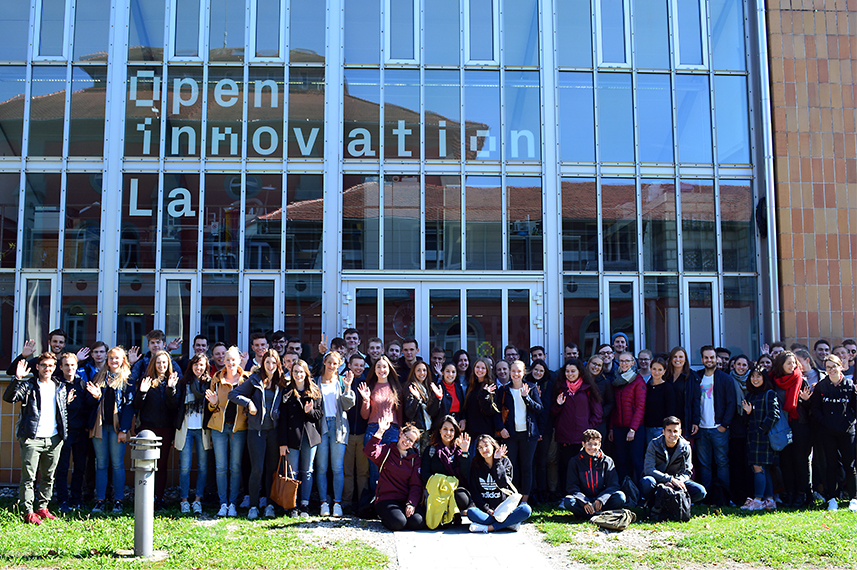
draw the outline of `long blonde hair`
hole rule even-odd
[[[158,387],[160,384],[161,378],[168,379],[172,374],[174,372],[172,364],[172,359],[169,353],[163,349],[153,354],[150,360],[145,374],[152,379],[152,387]],[[168,363],[168,367],[164,375],[162,376],[158,374],[156,366],[157,359],[162,356],[166,356]]]
[[[120,346],[116,346],[108,351],[105,364],[95,377],[93,383],[100,388],[109,387],[115,390],[123,390],[127,387],[131,372],[131,369],[127,354],[124,348]],[[122,362],[118,372],[113,376],[109,378],[109,367],[107,364],[110,358],[110,354],[118,351],[122,357]]]

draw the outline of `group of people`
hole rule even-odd
[[[756,360],[708,345],[699,350],[703,368],[692,371],[688,353],[680,346],[663,355],[644,349],[633,355],[626,334],[616,333],[584,360],[576,344],[566,343],[560,370],[550,370],[543,346],[530,347],[525,354],[509,345],[497,361],[459,349],[449,359],[444,348],[433,347],[424,361],[416,338],[384,342],[371,337],[362,354],[359,331],[350,328],[329,343],[323,335],[315,359],[306,344],[281,332],[251,335],[250,352],[195,336],[192,356],[177,361],[170,355],[182,345],[157,329],[146,336],[148,352],[98,342],[75,353],[65,351],[66,333],[52,330],[47,351],[33,358],[35,341],[28,341],[7,372],[13,377],[3,399],[22,403],[17,433],[23,451],[19,503],[27,522],[37,524],[54,516],[48,508],[55,482],[60,510],[81,509],[89,455],[94,454],[94,512],[122,513],[125,487],[125,447],[130,435],[148,428],[162,439],[155,481],[156,508],[163,505],[171,449],[180,451],[180,509],[200,514],[212,458],[219,516],[236,516],[243,506],[249,519],[278,516],[267,490],[282,458],[301,479],[294,516],[308,517],[314,481],[320,501],[318,515],[337,517],[368,502],[388,529],[399,530],[458,523],[466,513],[474,532],[514,529],[530,515],[533,502],[557,502],[583,517],[626,506],[626,489],[636,488],[647,501],[661,484],[686,492],[694,503],[703,500],[755,510],[808,506],[819,493],[833,510],[841,497],[856,511],[855,428],[857,397],[852,379],[857,346],[851,339],[835,347],[821,340],[813,348],[772,344]],[[196,483],[191,496],[191,474],[196,467]]]

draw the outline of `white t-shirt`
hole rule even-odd
[[[188,411],[186,418],[187,422],[187,430],[196,429],[202,429],[203,417],[202,411]],[[189,386],[186,391],[186,403],[190,404],[194,402],[195,398]]]
[[[512,396],[514,404],[515,422],[515,432],[527,432],[526,415],[526,405],[521,394],[521,389],[510,388],[510,392]]]
[[[40,438],[49,438],[58,434],[56,416],[56,384],[52,379],[45,382],[38,381],[41,407],[39,417],[39,421],[36,432],[35,437]]]
[[[701,405],[700,428],[715,428],[719,426],[715,421],[714,398],[714,374],[710,375],[703,375],[701,383]]]
[[[327,383],[321,382],[319,383],[323,398],[325,417],[336,417],[337,408],[337,404],[336,400],[337,396],[336,389],[336,380],[333,382]]]

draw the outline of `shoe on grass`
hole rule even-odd
[[[242,508],[242,509],[251,507],[250,506],[250,500],[249,495],[245,495],[242,501],[238,507],[238,508]]]
[[[308,509],[308,505],[303,504],[300,506],[299,513],[299,517],[302,518],[308,519],[309,517]]]
[[[272,504],[268,504],[265,508],[264,515],[267,518],[275,518],[276,515],[274,506]]]
[[[249,509],[249,511],[247,517],[248,520],[256,520],[258,517],[258,511],[257,507],[253,507]]]
[[[94,505],[91,511],[92,514],[99,514],[104,512],[105,508],[105,501],[103,500],[97,500]]]
[[[228,506],[227,516],[230,517],[237,517],[237,511],[236,507],[234,503],[233,503]]]
[[[38,517],[43,520],[52,520],[57,518],[49,511],[47,507],[44,507],[34,512]]]
[[[340,504],[338,503],[334,503],[333,507],[332,516],[338,518],[343,516],[343,510]]]
[[[118,514],[116,515],[122,514],[123,510],[123,505],[121,501],[116,501],[115,500],[114,505],[112,510],[113,514]]]
[[[42,520],[37,514],[33,512],[28,512],[24,518],[24,522],[30,524],[38,525],[42,524]]]
[[[828,511],[834,511],[838,510],[838,502],[836,498],[831,498],[828,502]]]
[[[200,501],[196,500],[192,503],[191,507],[194,514],[201,515],[203,511],[202,505]]]
[[[857,499],[851,499],[849,503],[849,510],[852,511],[857,511]]]
[[[189,514],[190,512],[190,505],[188,501],[187,500],[183,500],[180,504],[180,510],[182,514]]]
[[[328,502],[324,501],[321,505],[320,509],[320,513],[319,513],[321,517],[329,517],[330,515],[330,508]]]
[[[227,516],[229,511],[228,508],[227,504],[223,503],[225,504],[221,504],[220,508],[217,513],[218,518],[219,517],[225,517]]]

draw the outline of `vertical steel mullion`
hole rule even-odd
[[[342,279],[342,255],[338,255],[343,243],[342,213],[343,203],[343,180],[341,169],[343,159],[344,121],[344,31],[345,11],[344,0],[328,0],[327,13],[327,35],[325,51],[325,120],[323,205],[323,240],[322,299],[333,299],[333,303],[323,301],[322,311],[323,317],[322,330],[334,331],[339,329],[344,309],[343,296],[348,286]]]
[[[460,267],[462,271],[466,270],[467,254],[467,233],[466,228],[467,224],[466,205],[466,171],[465,167],[467,148],[466,136],[465,73],[465,64],[469,56],[469,23],[468,19],[469,11],[469,0],[460,0],[459,8],[460,28],[459,40],[462,48],[459,53],[459,111],[460,115],[459,128],[460,132],[459,145],[460,217],[460,236],[461,240]]]
[[[420,142],[420,228],[420,269],[426,271],[426,208],[425,197],[426,193],[425,154],[426,129],[425,124],[425,5],[426,0],[419,0],[417,3],[418,13],[415,6],[415,18],[419,18],[417,33],[414,38],[417,43],[414,54],[418,54],[419,73],[420,77],[419,100],[420,128],[419,132]],[[429,298],[423,297],[420,302],[424,311]],[[424,338],[420,340],[425,344],[428,339]]]
[[[379,69],[379,95],[380,99],[379,112],[380,123],[379,128],[379,270],[385,270],[385,223],[386,219],[385,204],[385,196],[386,184],[385,175],[386,171],[385,166],[385,66],[387,60],[387,52],[388,32],[386,24],[388,0],[381,0],[379,4],[380,8],[380,39],[381,53]]]
[[[500,106],[500,131],[497,135],[500,142],[500,171],[501,194],[500,199],[501,221],[501,269],[506,270],[509,265],[508,260],[509,254],[508,239],[506,189],[506,160],[507,156],[506,147],[506,135],[505,78],[504,21],[503,4],[502,0],[497,0],[497,20],[498,24],[497,35],[497,55],[499,67],[498,71]]]
[[[157,195],[158,193],[156,220],[156,240],[155,283],[155,307],[157,312],[154,316],[155,329],[164,329],[164,314],[163,310],[165,301],[166,289],[163,285],[162,254],[163,197],[164,171],[160,169],[158,175]]]
[[[508,294],[510,286],[507,282],[501,286],[501,337],[503,346],[509,344],[509,305]],[[531,322],[527,324],[532,328]],[[532,319],[528,319],[528,321],[532,321]]]

